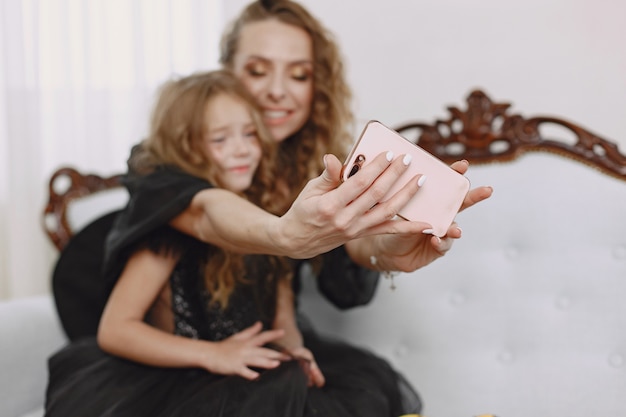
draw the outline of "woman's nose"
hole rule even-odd
[[[286,87],[284,78],[280,73],[276,73],[272,75],[268,88],[268,94],[269,98],[275,101],[279,101],[286,96]]]

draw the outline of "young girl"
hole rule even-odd
[[[282,383],[323,386],[324,380],[310,352],[304,346],[295,322],[288,264],[282,258],[263,256],[243,256],[198,241],[173,230],[164,217],[147,228],[141,222],[125,250],[114,260],[120,272],[104,311],[97,334],[97,344],[89,339],[70,345],[50,360],[51,376],[46,407],[48,416],[80,416],[233,415],[266,399],[267,389],[289,389],[266,383],[263,371],[277,368],[283,362],[292,362],[279,371],[290,374]],[[274,144],[264,127],[254,100],[235,77],[222,70],[189,76],[165,84],[154,109],[150,133],[137,160],[146,175],[165,178],[169,175],[186,176],[199,187],[215,185],[239,194],[269,211],[283,202],[268,191],[274,181],[273,166]],[[291,417],[298,412],[281,401],[273,405]],[[130,232],[121,220],[111,234]],[[251,395],[245,394],[252,386],[243,381],[259,379]],[[131,203],[121,215],[138,215]],[[235,399],[245,395],[248,400]]]

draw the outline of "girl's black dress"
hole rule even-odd
[[[71,342],[49,359],[49,381],[46,396],[46,417],[63,417],[258,416],[278,417],[321,416],[396,417],[403,414],[419,412],[421,405],[418,395],[386,361],[363,349],[323,337],[308,327],[302,329],[306,347],[312,351],[327,381],[323,388],[308,387],[304,364],[297,361],[285,362],[276,369],[262,371],[260,379],[249,381],[237,376],[216,375],[200,369],[158,368],[135,363],[105,353],[99,349],[94,337],[98,320],[107,296],[129,254],[139,247],[148,247],[156,251],[166,249],[176,251],[182,256],[170,278],[176,335],[215,341],[221,340],[259,321],[269,328],[275,311],[275,287],[265,278],[266,258],[262,256],[247,256],[248,283],[237,285],[226,310],[215,308],[209,303],[211,296],[203,287],[198,266],[207,252],[205,245],[168,227],[168,221],[183,210],[198,191],[211,185],[202,180],[174,170],[164,168],[147,177],[127,179],[126,184],[132,196],[125,210],[102,217],[75,236],[61,254],[53,275],[53,288],[60,318]],[[366,303],[371,298],[376,282],[366,271],[352,264],[341,247],[325,255],[318,280],[321,291],[340,308]],[[296,275],[303,263],[295,261]],[[297,291],[299,280],[294,279]]]

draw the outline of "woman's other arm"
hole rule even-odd
[[[441,238],[424,233],[419,227],[409,231],[398,231],[398,233],[377,235],[351,241],[346,244],[346,249],[353,260],[359,264],[373,269],[382,270],[411,272],[429,264],[446,253],[451,248],[454,241],[462,236],[462,232],[455,221],[449,228],[446,235]],[[489,198],[492,194],[493,188],[486,186],[471,189],[466,196],[460,210],[461,211]],[[469,165],[467,161],[457,161],[450,166],[462,175],[467,172]],[[411,223],[400,219],[399,223]],[[372,263],[372,256],[375,256],[375,264]]]

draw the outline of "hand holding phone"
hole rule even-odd
[[[396,193],[413,177],[418,174],[426,175],[427,179],[412,199],[399,211],[398,215],[406,220],[427,222],[431,225],[436,236],[444,236],[452,223],[470,187],[470,183],[468,179],[451,168],[442,161],[378,121],[369,121],[365,127],[359,138],[355,143],[342,168],[341,179],[345,181],[382,152],[393,151],[396,156],[407,154],[412,155],[411,163],[405,172],[388,191],[380,202],[384,202]]]

